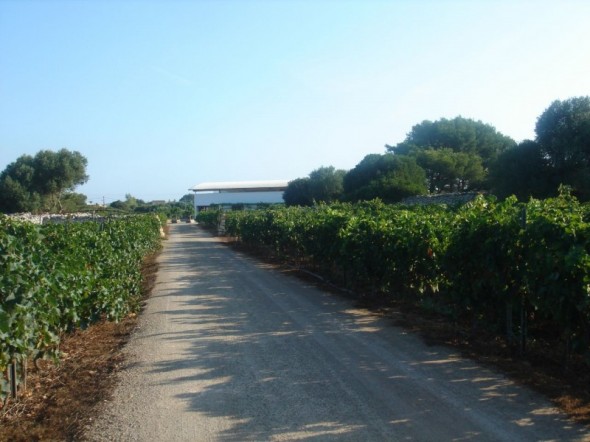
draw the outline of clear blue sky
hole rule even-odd
[[[180,198],[192,185],[207,181],[292,179],[305,176],[323,165],[350,170],[368,153],[384,153],[384,145],[401,142],[415,123],[459,116],[481,120],[518,141],[533,137],[537,117],[555,100],[590,94],[590,1],[490,1],[252,0],[217,1],[111,0],[0,0],[0,171],[23,154],[33,154],[42,149],[58,150],[63,147],[81,152],[88,160],[89,183],[77,189],[94,202],[124,199],[126,193],[145,200]]]

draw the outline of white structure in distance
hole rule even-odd
[[[265,181],[218,182],[209,182],[198,184],[188,190],[194,192],[194,204],[196,213],[213,205],[219,205],[226,208],[237,204],[241,204],[255,206],[258,204],[271,204],[284,203],[283,194],[288,185],[289,180],[269,180]]]

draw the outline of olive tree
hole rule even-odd
[[[62,149],[56,152],[45,150],[40,151],[33,157],[29,155],[23,155],[14,162],[8,165],[0,175],[0,211],[9,213],[14,212],[29,211],[36,212],[42,210],[63,211],[62,202],[65,196],[74,190],[76,186],[85,183],[88,179],[86,173],[87,159],[78,152]]]

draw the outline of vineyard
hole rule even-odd
[[[14,384],[20,381],[17,368],[31,359],[48,358],[58,359],[60,337],[66,331],[85,327],[102,318],[116,322],[138,308],[140,300],[141,266],[144,257],[160,247],[160,220],[154,215],[136,216],[81,223],[50,224],[41,226],[13,220],[0,215],[0,372],[9,374],[0,378],[0,398],[6,398],[10,391],[15,394]]]
[[[310,207],[272,208],[258,211],[202,212],[198,219],[202,224],[215,226],[223,216],[226,234],[249,246],[262,247],[279,258],[320,274],[345,288],[372,298],[397,299],[443,315],[450,321],[468,323],[491,331],[522,352],[532,343],[548,338],[562,347],[564,365],[574,353],[590,361],[590,207],[579,202],[564,191],[560,197],[519,203],[514,197],[501,202],[481,196],[461,207],[388,205],[378,201],[353,204],[340,203]]]

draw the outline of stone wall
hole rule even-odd
[[[415,196],[406,198],[401,201],[402,204],[411,205],[420,205],[443,204],[451,206],[464,204],[476,198],[481,193],[477,192],[468,192],[466,193],[451,193],[419,196]]]
[[[29,213],[10,214],[8,216],[13,219],[30,222],[36,224],[60,223],[69,222],[77,222],[98,221],[104,218],[90,213],[54,214],[46,213],[37,215]]]
[[[91,213],[56,214],[48,214],[50,213],[42,214],[21,213],[17,214],[12,214],[7,216],[20,221],[24,221],[39,225],[53,223],[80,222],[96,221],[101,222],[113,218],[112,216],[107,218],[108,217],[101,216]],[[166,236],[165,232],[161,224],[158,216],[154,214],[160,223],[159,233],[161,238],[165,238]]]

